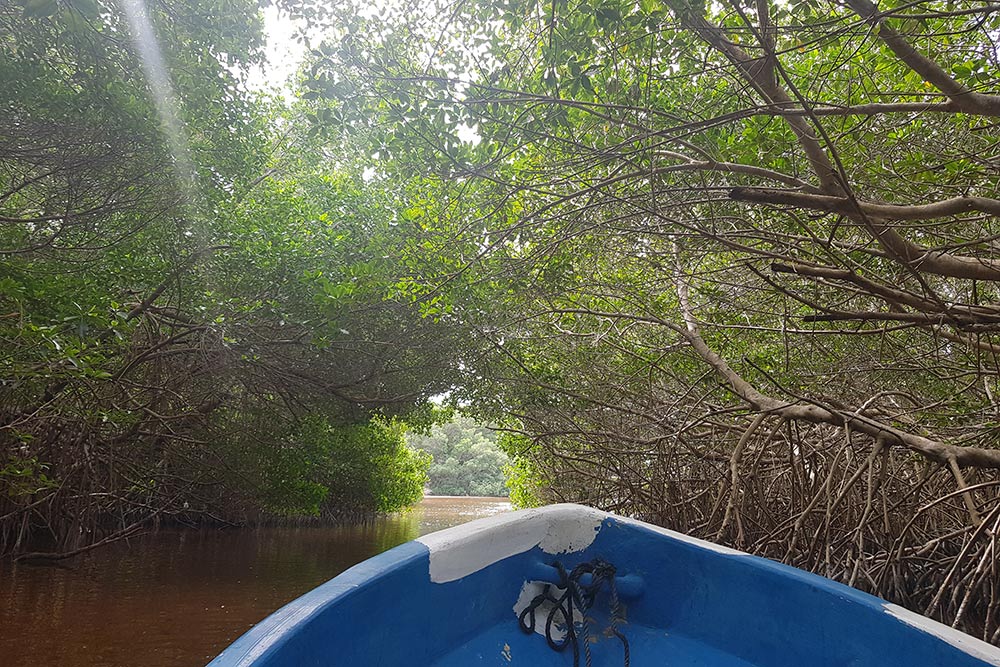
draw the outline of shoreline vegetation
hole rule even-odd
[[[83,530],[76,543],[60,541],[51,527],[46,532],[31,526],[24,528],[5,556],[20,562],[61,562],[109,544],[160,528],[250,528],[287,525],[343,525],[369,522],[386,515],[411,509],[423,498],[468,497],[507,498],[503,469],[508,459],[498,448],[495,433],[470,419],[432,408],[429,424],[419,426],[425,434],[406,433],[407,426],[399,422],[388,423],[383,433],[391,458],[377,459],[379,442],[371,437],[372,427],[332,429],[325,421],[303,419],[300,423],[333,441],[325,444],[326,451],[314,449],[308,453],[327,457],[314,469],[331,476],[323,482],[341,487],[339,498],[349,500],[340,504],[328,501],[329,490],[317,484],[310,490],[312,505],[291,510],[269,505],[216,509],[191,507],[188,501],[142,514],[133,523],[109,522],[107,517],[95,516],[91,526]],[[345,433],[363,435],[359,442],[338,440]],[[424,493],[432,487],[453,493]],[[23,513],[33,509],[30,503],[22,508]],[[383,425],[377,417],[370,423]]]
[[[196,521],[189,521],[181,517],[173,517],[168,521],[153,519],[103,537],[69,552],[31,551],[9,555],[13,561],[36,565],[55,565],[116,542],[163,530],[252,530],[281,527],[331,527],[364,525],[384,520],[387,516],[410,513],[425,501],[446,500],[477,501],[510,501],[507,495],[450,495],[425,493],[413,504],[386,512],[363,511],[345,512],[337,514],[325,513],[319,516],[261,516],[253,518],[247,517],[237,520],[224,520],[199,516]]]
[[[1000,526],[1000,141],[1000,15],[990,3],[964,7],[937,0],[874,6],[870,1],[488,0],[419,4],[274,0],[267,4],[292,22],[305,58],[283,93],[249,87],[250,74],[265,63],[265,25],[259,0],[148,1],[14,0],[0,10],[0,555],[73,553],[157,523],[387,513],[414,503],[422,491],[509,493],[514,507],[572,500],[821,573],[1000,645],[997,539]]]

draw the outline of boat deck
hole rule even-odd
[[[541,667],[554,666],[565,667],[572,664],[572,649],[568,647],[560,653],[549,648],[543,636],[537,633],[527,634],[522,632],[513,616],[511,621],[498,624],[467,642],[433,663],[431,667],[468,667],[472,665]],[[632,665],[682,665],[686,667],[755,667],[752,664],[698,641],[657,628],[626,624],[621,629],[629,641]],[[624,664],[622,646],[616,637],[609,637],[602,633],[592,637],[593,665],[603,667],[619,667]],[[586,664],[581,653],[580,665]]]

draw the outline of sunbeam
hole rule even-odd
[[[128,22],[131,38],[140,57],[143,72],[149,85],[153,100],[170,151],[181,190],[189,207],[199,201],[195,168],[180,114],[180,104],[162,56],[162,52],[147,10],[144,0],[119,0]]]

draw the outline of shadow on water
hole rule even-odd
[[[132,667],[183,667],[203,665],[237,636],[275,609],[362,560],[423,534],[510,509],[506,500],[477,498],[428,498],[408,512],[358,525],[330,527],[310,526],[198,531],[168,530],[145,535],[77,557],[69,569],[0,563],[0,667]]]

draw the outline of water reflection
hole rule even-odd
[[[202,665],[236,637],[278,607],[360,561],[420,535],[476,518],[510,510],[505,500],[474,498],[429,498],[406,513],[370,523],[340,527],[288,527],[219,531],[161,531],[77,557],[71,568],[0,565],[0,667],[123,667],[135,665],[180,667]]]

